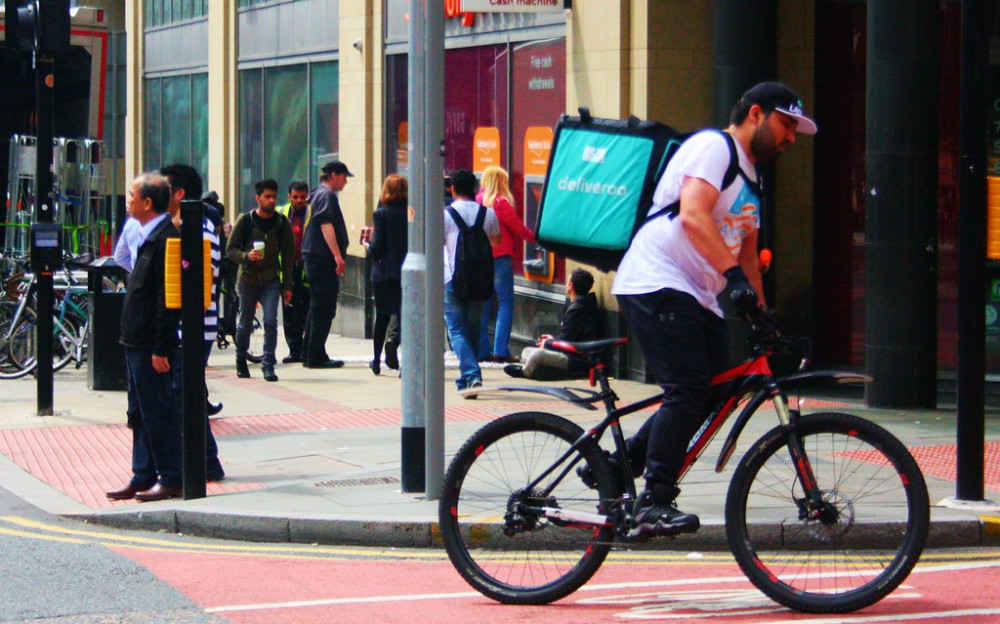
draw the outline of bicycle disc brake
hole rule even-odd
[[[812,538],[825,542],[831,542],[848,534],[855,524],[855,511],[853,503],[837,491],[822,491],[823,502],[818,507],[814,507],[804,498],[795,498],[799,511],[799,519],[803,527]]]

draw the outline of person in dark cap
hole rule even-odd
[[[618,269],[612,291],[617,298],[646,362],[646,370],[665,391],[663,404],[628,442],[627,453],[636,472],[643,470],[647,486],[637,501],[631,537],[670,535],[698,530],[699,517],[680,511],[674,502],[680,491],[676,485],[689,442],[708,415],[711,399],[710,380],[730,367],[727,328],[717,297],[726,290],[740,314],[765,305],[757,252],[762,196],[756,164],[774,161],[796,141],[796,133],[815,134],[818,126],[804,114],[800,97],[780,82],[763,82],[747,90],[732,109],[729,126],[724,131],[704,130],[688,138],[669,162],[655,190],[649,215],[668,214],[666,218],[649,218],[637,232]],[[580,476],[588,483],[589,466],[579,466]]]
[[[325,346],[336,310],[340,281],[346,267],[346,252],[349,242],[346,226],[336,193],[342,190],[353,175],[345,164],[339,161],[325,163],[321,169],[320,184],[310,192],[309,199],[312,215],[303,235],[302,253],[306,276],[311,292],[302,349],[303,366],[307,368],[338,368],[343,366],[344,361],[331,359],[328,355]]]

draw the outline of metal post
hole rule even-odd
[[[201,200],[183,200],[181,204],[181,237],[182,367],[183,492],[185,500],[204,498],[206,494],[206,441],[207,415],[205,410],[204,339],[204,265],[203,236],[204,208]]]
[[[986,194],[986,169],[987,101],[985,88],[987,75],[988,51],[986,2],[982,0],[964,0],[962,4],[961,30],[960,139],[961,164],[960,168],[959,251],[957,378],[957,499],[968,501],[982,501],[984,496],[985,382],[985,332]]]
[[[37,129],[35,218],[37,222],[53,222],[54,203],[52,195],[53,179],[52,165],[53,161],[53,140],[54,100],[53,95],[55,62],[51,51],[35,50],[36,106]],[[36,284],[37,290],[37,400],[38,416],[53,415],[53,369],[52,365],[54,324],[53,319],[53,278],[51,272],[39,271]]]
[[[444,469],[444,367],[442,355],[444,348],[443,228],[442,195],[444,155],[444,14],[440,2],[426,2],[426,19],[423,43],[426,68],[424,79],[424,142],[422,148],[423,168],[424,203],[427,220],[424,230],[426,255],[425,347],[430,355],[425,361],[426,407],[426,495],[428,499],[440,498]]]
[[[408,87],[410,142],[410,205],[415,208],[414,217],[408,231],[408,252],[402,268],[402,284],[404,295],[402,304],[401,335],[405,337],[401,344],[404,365],[402,369],[401,487],[403,492],[425,492],[424,466],[425,462],[426,390],[424,379],[426,349],[423,334],[426,321],[424,304],[426,284],[426,257],[424,245],[424,231],[427,215],[424,189],[422,183],[424,169],[423,154],[425,108],[423,99],[425,70],[428,64],[423,52],[425,16],[429,0],[416,0],[410,6],[408,72],[410,78]]]

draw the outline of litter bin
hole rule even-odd
[[[125,293],[109,287],[111,283],[116,284],[124,280],[125,271],[116,264],[112,257],[99,258],[88,266],[89,310],[88,354],[88,388],[95,390],[127,390],[125,355],[124,348],[119,344],[121,316]]]

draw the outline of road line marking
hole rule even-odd
[[[205,612],[212,613],[280,609],[349,604],[358,604],[382,602],[393,602],[423,600],[434,600],[477,597],[482,597],[478,592],[457,592],[459,593],[406,595],[396,596],[384,596],[362,597],[301,601],[282,603],[267,603],[213,607],[205,608]]]
[[[808,619],[809,624],[835,624],[861,622],[887,622],[908,621],[922,619],[945,618],[995,615],[1000,614],[1000,609],[996,608],[990,609],[984,608],[982,609],[971,609],[947,611],[930,612],[877,616],[867,616],[863,615],[855,617],[847,615],[841,615],[833,618],[815,619]],[[759,624],[787,624],[787,619],[765,622]]]

